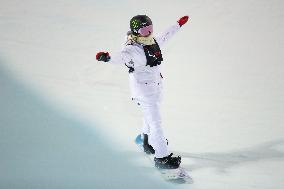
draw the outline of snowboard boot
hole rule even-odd
[[[143,148],[145,153],[148,154],[155,154],[155,150],[154,149],[148,142],[148,135],[147,134],[143,134]]]
[[[147,134],[143,134],[143,148],[145,153],[148,154],[155,154],[155,150],[154,149],[148,142],[148,135]],[[166,138],[167,144],[168,146],[168,141]]]
[[[160,169],[177,169],[179,166],[181,162],[181,157],[179,156],[175,157],[171,157],[174,155],[173,154],[172,152],[170,155],[163,158],[156,158],[156,157],[154,158],[155,164],[156,167]]]

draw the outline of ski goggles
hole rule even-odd
[[[143,27],[138,30],[138,32],[141,36],[146,37],[153,33],[153,25],[150,25]]]

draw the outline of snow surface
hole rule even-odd
[[[7,188],[72,188],[95,188],[132,188],[137,182],[137,188],[151,186],[165,188],[163,180],[157,176],[151,166],[139,152],[133,141],[142,124],[142,113],[130,99],[127,70],[124,66],[107,65],[96,62],[95,55],[97,51],[106,50],[115,53],[121,49],[128,26],[129,19],[136,14],[146,14],[153,19],[155,33],[161,32],[183,15],[189,15],[191,19],[168,44],[163,52],[163,73],[165,80],[164,97],[162,109],[163,125],[171,151],[182,155],[184,167],[189,171],[195,182],[190,185],[176,185],[175,188],[195,188],[282,189],[284,185],[284,52],[284,2],[279,0],[219,0],[142,1],[51,0],[47,1],[37,0],[1,0],[0,5],[0,61],[1,69],[0,163],[0,188]],[[114,172],[106,178],[101,176],[100,171]],[[122,162],[113,171],[109,168],[117,162]],[[95,162],[105,162],[105,166],[98,166]]]

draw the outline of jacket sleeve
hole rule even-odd
[[[159,45],[160,46],[162,47],[173,35],[177,33],[178,30],[179,32],[180,26],[177,22],[176,24],[171,26],[166,30],[163,32],[159,34],[155,37],[156,40]]]
[[[125,64],[129,62],[131,62],[132,58],[131,52],[131,48],[130,50],[127,46],[125,47],[119,52],[113,55],[108,63],[113,64]]]

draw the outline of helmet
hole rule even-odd
[[[151,19],[146,15],[136,15],[138,16],[134,16],[130,21],[130,28],[133,34],[136,35],[147,36],[153,33],[153,28]]]

